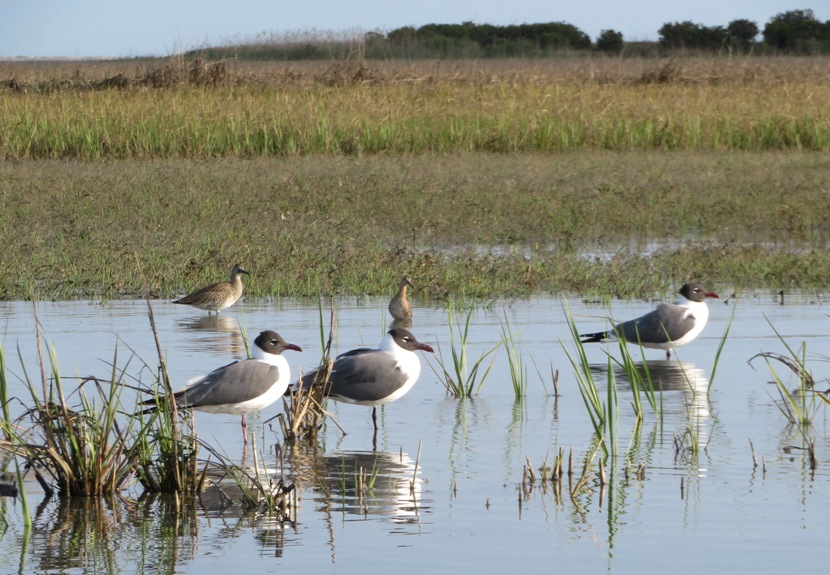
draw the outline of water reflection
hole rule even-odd
[[[28,570],[40,573],[62,572],[97,573],[116,573],[125,572],[170,574],[179,572],[182,563],[193,559],[197,552],[198,526],[195,507],[170,498],[154,502],[150,505],[121,498],[81,497],[74,498],[43,500],[35,511],[31,534],[24,534],[20,544],[20,572],[26,572],[25,565],[32,560],[36,564]]]
[[[282,558],[286,540],[286,534],[292,532],[295,526],[292,522],[281,520],[277,514],[270,515],[258,513],[242,504],[243,494],[238,484],[234,480],[226,479],[211,483],[198,496],[198,506],[202,517],[206,519],[211,531],[209,535],[203,538],[203,543],[209,544],[212,552],[230,552],[238,540],[247,536],[252,532],[255,540],[263,550],[269,550],[269,554]],[[255,473],[249,469],[248,473]]]
[[[403,452],[353,451],[349,452],[335,452],[319,456],[312,456],[295,463],[295,472],[306,477],[316,493],[317,510],[332,514],[336,513],[365,518],[375,516],[388,520],[397,525],[419,525],[422,513],[429,510],[421,502],[422,482],[419,468],[409,455]]]
[[[657,395],[655,399],[660,422],[672,422],[675,426],[654,430],[648,451],[653,451],[655,442],[666,439],[664,433],[669,433],[674,446],[675,464],[687,469],[693,477],[706,473],[706,466],[701,466],[700,455],[705,452],[712,426],[712,414],[708,394],[709,380],[704,370],[692,363],[673,360],[660,360],[633,364],[645,382],[649,376]],[[619,393],[635,393],[628,375],[621,366],[613,366],[613,372]],[[608,365],[592,365],[591,369],[598,384],[608,379]],[[636,426],[628,452],[635,453],[640,452],[639,430]],[[639,390],[640,400],[645,410],[650,410],[645,392]],[[629,403],[621,398],[621,406]]]
[[[664,414],[687,416],[690,421],[705,422],[710,415],[708,396],[709,381],[705,371],[692,363],[673,360],[654,361],[635,363],[634,366],[644,380],[649,376],[656,390],[664,394],[658,401]],[[632,392],[631,382],[624,368],[614,365],[613,370],[618,390]],[[607,379],[608,368],[606,364],[590,365],[596,381],[601,382]],[[678,395],[665,392],[681,392]]]
[[[410,329],[413,325],[412,319],[407,319],[401,320],[395,319],[397,320],[393,320],[390,326],[390,329],[403,328]]]
[[[202,332],[198,338],[183,338],[183,347],[189,351],[202,351],[206,349],[224,355],[241,356],[245,351],[240,327],[237,319],[219,314],[211,314],[192,318],[183,318],[177,322],[177,326],[184,331]]]
[[[570,496],[594,447],[594,431],[558,338],[567,332],[558,301],[549,297],[509,302],[526,341],[523,353],[562,369],[560,410],[532,384],[522,406],[515,404],[505,357],[500,356],[486,385],[471,401],[446,398],[436,375],[424,365],[421,380],[398,410],[387,410],[387,453],[355,452],[369,447],[361,433],[342,437],[334,425],[322,428],[319,448],[290,470],[306,474],[298,480],[300,503],[297,527],[278,525],[249,515],[211,488],[196,503],[157,499],[76,500],[60,510],[57,500],[36,511],[36,496],[29,497],[35,528],[24,537],[19,500],[0,497],[0,571],[31,573],[129,573],[216,572],[220,570],[337,572],[346,574],[365,569],[365,562],[348,559],[371,557],[375,569],[412,571],[434,568],[436,556],[468,562],[467,568],[492,570],[555,562],[567,571],[660,573],[684,564],[688,570],[699,567],[694,548],[730,545],[733,552],[718,555],[725,569],[746,569],[746,557],[767,568],[786,569],[789,557],[781,548],[820,548],[826,517],[818,496],[828,488],[828,439],[821,410],[807,433],[815,437],[819,466],[812,471],[801,430],[788,427],[770,395],[769,374],[752,370],[745,361],[760,350],[784,351],[765,318],[797,343],[805,339],[813,350],[830,347],[826,314],[806,295],[802,303],[783,306],[769,298],[744,299],[729,333],[729,352],[721,358],[718,376],[723,380],[709,402],[705,388],[728,315],[712,313],[711,333],[686,349],[682,362],[648,361],[649,374],[659,384],[660,419],[645,405],[645,421],[638,427],[633,423],[631,385],[619,369],[612,371],[619,385],[619,453],[604,460],[608,481],[604,486],[597,480],[600,452],[591,462],[587,487]],[[129,302],[92,306],[83,301],[41,304],[38,320],[60,356],[64,371],[99,372],[101,359],[110,362],[116,335],[145,359],[155,358],[155,343],[146,322],[146,305]],[[184,377],[243,354],[234,317],[191,315],[170,304],[155,307],[161,344]],[[17,355],[31,364],[28,373],[40,382],[31,303],[1,303],[1,344],[5,347],[10,397],[30,398]],[[285,299],[276,304],[246,305],[247,325],[281,325],[300,341],[319,341],[318,302]],[[380,308],[389,300],[343,300],[337,341],[376,340]],[[529,457],[536,471],[561,450],[574,452],[574,477],[565,472],[561,488],[538,480],[517,507],[516,484]],[[447,310],[437,306],[417,309],[416,336],[435,339],[448,352]],[[498,311],[475,311],[471,345],[487,349],[502,337]],[[239,454],[238,419],[227,418],[227,424],[210,424],[208,440]],[[696,421],[701,455],[676,455],[673,438]],[[407,446],[422,439],[425,446],[420,457],[398,453],[398,441]],[[343,410],[345,424],[362,427],[364,411]],[[595,314],[596,310],[577,301],[573,306],[575,316]],[[656,541],[679,552],[666,557],[653,553]],[[752,438],[760,467],[754,472],[747,437]],[[596,366],[596,380],[603,388],[608,366]],[[818,377],[826,377],[826,362],[813,363]],[[818,571],[820,559],[810,557],[807,568]],[[198,354],[206,343],[221,351]],[[713,469],[708,478],[695,456]],[[389,537],[390,533],[423,534],[417,537]],[[412,459],[427,471],[415,473]]]

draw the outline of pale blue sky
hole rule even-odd
[[[204,45],[252,38],[259,34],[281,34],[308,31],[387,31],[401,26],[470,21],[497,25],[560,21],[575,25],[594,39],[605,28],[622,32],[626,40],[657,40],[657,30],[665,23],[689,20],[707,26],[724,25],[737,18],[755,20],[761,30],[769,19],[779,13],[796,9],[812,9],[820,21],[830,20],[830,3],[826,0],[797,1],[787,0],[474,0],[277,0],[151,0],[120,2],[116,0],[0,0],[0,57],[101,57],[166,56]]]

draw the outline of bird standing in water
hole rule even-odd
[[[412,307],[407,298],[407,291],[409,287],[413,287],[410,280],[407,276],[403,276],[400,281],[398,286],[398,290],[391,300],[388,307],[390,313],[394,320],[395,324],[399,324],[403,327],[411,326],[412,318]]]
[[[372,406],[372,416],[375,434],[378,430],[376,407],[399,399],[411,390],[420,375],[420,361],[415,351],[419,350],[434,353],[433,348],[418,341],[413,334],[404,328],[392,328],[382,339],[377,349],[361,348],[346,352],[338,356],[334,362],[326,390],[326,395],[333,400],[340,402],[361,405]],[[302,377],[301,384],[305,390],[310,388],[315,378],[316,370]]]
[[[682,286],[677,300],[671,304],[662,303],[654,310],[638,318],[618,324],[612,330],[587,334],[580,334],[583,343],[615,341],[619,335],[628,342],[641,345],[646,348],[662,349],[666,351],[666,360],[670,359],[672,349],[687,344],[700,335],[708,320],[709,312],[705,298],[719,298],[718,294],[708,291],[700,283],[692,282]]]
[[[243,289],[241,275],[250,273],[242,268],[240,264],[235,264],[231,271],[230,280],[226,282],[218,282],[202,288],[179,299],[172,301],[176,304],[190,305],[197,308],[218,313],[222,310],[234,304],[242,295]]]
[[[287,342],[275,331],[267,330],[260,333],[254,341],[251,358],[234,362],[216,369],[206,375],[198,377],[188,382],[186,387],[174,394],[177,407],[202,411],[210,413],[224,413],[242,416],[241,425],[245,444],[247,444],[246,421],[246,414],[260,410],[272,404],[284,394],[290,382],[290,369],[286,359],[280,354],[286,350],[302,351],[299,346]],[[157,400],[149,400],[145,404],[153,403]]]

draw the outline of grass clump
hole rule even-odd
[[[810,427],[819,409],[823,406],[830,405],[830,401],[825,394],[815,390],[815,381],[807,365],[807,347],[805,341],[796,349],[792,348],[770,322],[767,318],[776,336],[786,349],[787,355],[771,352],[761,352],[749,359],[750,364],[756,358],[763,358],[773,378],[778,395],[775,404],[790,424],[796,426],[803,431]],[[772,361],[780,363],[790,370],[797,380],[796,387],[791,390],[789,386],[779,375],[774,368]]]
[[[323,351],[320,366],[317,370],[310,389],[304,389],[301,384],[296,390],[292,388],[287,399],[283,397],[284,413],[278,415],[280,425],[285,441],[292,444],[301,441],[312,443],[316,440],[318,432],[322,427],[327,413],[324,408],[329,386],[329,381],[334,363],[331,357],[331,352],[335,326],[335,314],[334,301],[332,304],[328,340],[325,335],[322,312],[322,300],[319,300],[319,319],[321,347]],[[302,382],[302,373],[297,380]]]
[[[482,353],[478,359],[469,366],[468,349],[467,344],[469,336],[470,324],[474,309],[470,307],[463,327],[455,324],[453,303],[451,299],[448,304],[448,323],[450,335],[451,362],[445,362],[442,349],[438,348],[438,362],[440,370],[433,369],[449,394],[457,398],[469,398],[481,388],[489,374],[495,360],[495,355],[483,372],[479,371],[484,367],[487,357],[495,353],[500,346],[501,342]]]
[[[52,372],[51,384],[44,383],[45,394],[41,397],[30,380],[28,384],[34,406],[13,422],[6,421],[4,432],[9,439],[4,447],[25,460],[27,469],[32,469],[48,493],[52,492],[52,485],[56,486],[58,494],[64,497],[112,494],[120,490],[133,474],[133,463],[140,455],[132,439],[143,430],[136,429],[137,421],[122,427],[116,420],[120,407],[121,375],[113,369],[113,380],[105,384],[94,378],[80,379],[78,389],[79,407],[71,406],[65,394],[53,350],[49,350]],[[95,386],[91,396],[84,389],[86,383]],[[44,472],[51,478],[51,482],[42,477]]]
[[[608,356],[606,396],[604,401],[595,379],[577,328],[569,307],[565,301],[565,315],[567,319],[570,331],[576,346],[576,358],[571,354],[563,344],[563,348],[574,370],[580,394],[592,424],[596,436],[606,454],[611,453],[616,455],[616,447],[618,407],[618,400],[616,380],[612,366],[612,358]]]
[[[124,380],[127,365],[117,368],[117,350],[114,358],[110,378],[103,380],[93,376],[78,378],[77,389],[70,394],[65,393],[64,377],[60,374],[54,350],[49,349],[51,377],[43,380],[41,391],[26,374],[26,380],[33,406],[15,420],[10,420],[6,410],[3,420],[3,439],[1,448],[25,461],[25,469],[32,471],[47,494],[55,492],[61,497],[113,495],[128,487],[135,479],[149,492],[179,492],[195,490],[197,445],[193,434],[181,435],[171,423],[169,411],[146,415],[140,407],[128,410],[139,414],[126,416],[121,394],[127,386]],[[5,377],[0,383],[5,396]],[[8,406],[10,399],[6,397],[4,405]]]

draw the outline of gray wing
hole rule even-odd
[[[396,366],[396,361],[390,354],[382,352],[364,352],[357,354],[343,355],[338,358],[333,366],[329,396],[340,397],[356,402],[365,401],[376,401],[386,397],[406,383],[406,376]]]
[[[217,369],[207,375],[200,381],[176,393],[177,404],[182,407],[198,407],[212,405],[222,405],[243,402],[258,397],[268,391],[279,378],[279,370],[276,366],[257,360],[244,360],[235,362]]]
[[[631,342],[666,343],[679,339],[695,326],[695,317],[687,307],[673,304],[661,304],[654,310],[638,318],[617,325],[615,329],[617,333],[622,333],[625,339]]]
[[[316,368],[303,376],[295,389],[302,389],[303,391],[307,391],[311,389],[314,381],[320,368]],[[336,357],[334,366],[332,370],[336,369],[339,363],[342,359],[371,352],[377,350],[370,348],[358,348],[340,354]]]

